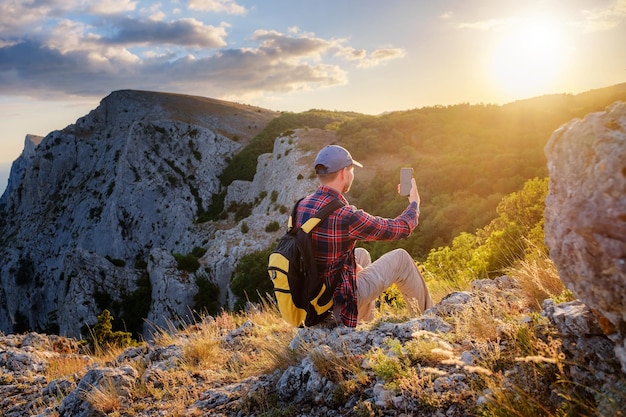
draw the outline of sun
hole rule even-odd
[[[505,28],[498,32],[499,36],[492,53],[489,64],[489,73],[494,86],[504,94],[519,97],[525,97],[553,92],[551,86],[558,82],[558,77],[563,73],[565,62],[565,43],[563,39],[563,32],[555,22],[549,20],[536,18],[512,21]]]

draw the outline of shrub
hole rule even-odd
[[[134,338],[139,339],[143,332],[144,319],[147,318],[150,309],[152,290],[148,272],[144,270],[141,275],[136,281],[137,289],[121,299],[121,311],[120,318],[125,329],[131,332]],[[117,327],[120,327],[119,322]]]
[[[273,294],[273,285],[268,275],[267,270],[268,259],[272,249],[265,249],[267,250],[254,252],[245,256],[240,260],[233,273],[231,280],[230,287],[233,293],[237,298],[235,304],[235,309],[242,309],[247,300],[254,302],[260,302],[262,298],[267,293]]]
[[[131,346],[135,344],[129,332],[116,331],[112,331],[112,324],[113,318],[109,310],[104,310],[97,318],[97,323],[91,332],[91,336],[86,339],[88,343],[94,351],[111,347],[122,347]]]
[[[215,283],[211,282],[206,275],[201,275],[196,278],[196,284],[198,287],[198,292],[193,296],[194,306],[194,310],[212,315],[218,315],[220,308],[219,299],[220,289]]]
[[[226,190],[221,192],[213,195],[211,204],[206,210],[199,208],[196,221],[198,223],[204,223],[213,220],[218,220],[223,212],[224,210],[224,201],[226,194]]]
[[[272,221],[266,226],[265,231],[268,232],[274,232],[280,229],[280,224],[276,221]]]
[[[207,249],[205,248],[199,247],[197,246],[193,248],[191,254],[197,257],[197,258],[201,258],[207,251]]]
[[[184,255],[177,253],[172,253],[177,262],[177,267],[179,270],[186,271],[192,273],[196,272],[199,268],[200,264],[197,257],[193,253]]]

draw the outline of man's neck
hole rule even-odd
[[[342,195],[343,194],[339,184],[333,183],[329,183],[327,184],[321,184],[324,186],[334,191],[340,195]]]

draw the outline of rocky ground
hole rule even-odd
[[[420,415],[427,416],[500,415],[507,410],[540,415],[623,415],[626,379],[613,352],[613,345],[602,333],[592,312],[578,301],[559,304],[547,299],[541,312],[533,312],[515,280],[506,276],[493,280],[474,281],[472,291],[452,293],[421,317],[413,318],[387,314],[374,322],[351,330],[346,327],[297,329],[287,328],[270,308],[253,309],[237,320],[230,314],[204,320],[177,332],[157,334],[155,340],[121,350],[88,355],[76,340],[38,334],[5,335],[0,338],[0,415],[5,417],[38,416],[307,416],[377,416]]]

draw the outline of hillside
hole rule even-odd
[[[402,244],[415,258],[424,260],[431,248],[447,245],[462,232],[472,232],[488,224],[496,215],[495,208],[505,195],[520,189],[528,179],[547,177],[544,147],[553,131],[566,122],[603,109],[615,101],[626,100],[626,83],[575,95],[569,94],[550,95],[516,102],[501,106],[460,104],[451,106],[436,106],[389,113],[379,116],[347,114],[342,123],[332,123],[327,127],[337,130],[336,142],[348,148],[356,159],[363,162],[365,167],[357,171],[352,191],[347,196],[350,202],[367,211],[385,216],[393,216],[401,211],[404,201],[396,195],[400,166],[414,167],[422,202],[422,216],[419,231]],[[255,147],[240,153],[242,157],[232,161],[229,166],[238,173],[228,178],[228,182],[235,179],[250,180],[256,166],[256,158],[273,143],[273,136],[265,137],[259,136],[254,139]],[[309,118],[317,115],[317,121],[329,123],[312,109],[300,115],[289,115],[289,119],[278,118],[272,122],[291,129],[304,126],[311,122]],[[390,248],[385,242],[366,245],[376,258]],[[241,169],[248,165],[252,171]]]

